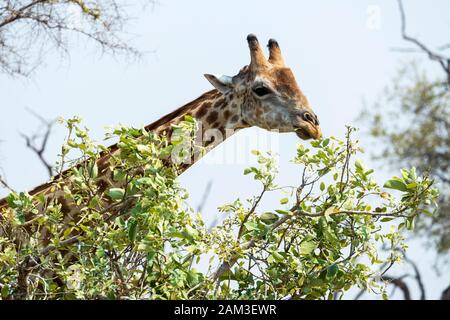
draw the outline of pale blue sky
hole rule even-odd
[[[201,74],[208,73],[220,73],[233,75],[250,60],[245,38],[248,33],[255,33],[264,44],[271,36],[279,41],[287,64],[291,67],[320,120],[325,135],[342,136],[346,124],[359,125],[354,121],[361,109],[363,99],[371,103],[395,73],[401,62],[421,56],[391,52],[392,47],[410,47],[400,39],[400,24],[397,2],[393,0],[371,1],[362,0],[278,1],[254,0],[240,1],[160,0],[153,10],[142,11],[140,7],[134,9],[135,20],[131,21],[128,29],[133,35],[133,42],[138,49],[148,52],[142,61],[135,63],[96,54],[94,49],[83,41],[73,42],[70,61],[62,61],[52,53],[31,80],[14,80],[0,75],[1,112],[0,125],[0,163],[10,184],[17,190],[26,190],[46,180],[46,173],[37,160],[23,145],[19,132],[32,132],[38,123],[25,111],[25,107],[31,108],[47,118],[81,116],[95,137],[102,138],[105,126],[120,124],[140,126],[150,123],[181,105],[195,98],[212,87]],[[180,181],[191,193],[190,203],[196,207],[209,180],[214,182],[204,213],[205,219],[210,222],[218,215],[217,207],[238,197],[244,198],[255,193],[258,187],[251,179],[242,175],[243,169],[250,164],[247,152],[256,146],[254,139],[270,136],[279,147],[280,159],[279,184],[295,184],[298,172],[288,161],[293,157],[298,139],[294,134],[269,135],[258,129],[248,129],[237,134],[180,177]],[[448,39],[450,2],[443,0],[430,1],[405,0],[409,33],[419,36],[432,45],[441,45]],[[431,269],[434,256],[415,241],[411,246],[411,256],[417,260],[426,280],[428,298],[437,298],[450,281],[448,277],[438,277]],[[245,150],[245,163],[231,165],[212,163],[213,157],[234,156],[237,149],[240,155]],[[64,132],[58,129],[51,139],[47,154],[48,159],[55,160]],[[438,74],[438,67],[423,60],[430,74]],[[271,197],[262,205],[267,208],[275,203],[276,198]],[[364,143],[365,137],[360,134],[361,143],[368,149],[375,147]],[[378,174],[381,180],[391,173],[385,171]]]

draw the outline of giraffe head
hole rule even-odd
[[[321,137],[321,131],[317,117],[311,108],[307,99],[300,89],[290,68],[286,67],[277,41],[273,39],[269,40],[268,47],[270,52],[269,59],[265,58],[263,51],[255,35],[250,34],[247,38],[250,51],[251,61],[249,65],[242,68],[238,74],[232,77],[226,76],[217,76],[208,74],[204,75],[213,85],[217,89],[240,105],[242,122],[251,126],[255,126],[270,130],[277,130],[281,132],[294,132],[302,139],[317,139]]]

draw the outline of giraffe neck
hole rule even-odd
[[[200,97],[169,114],[154,123],[145,127],[147,131],[152,131],[159,133],[170,129],[173,124],[177,124],[183,120],[187,116],[193,117],[200,124],[199,129],[203,135],[208,131],[217,131],[224,132],[227,130],[231,131],[240,129],[248,126],[243,120],[241,116],[241,109],[242,99],[235,97],[232,93],[228,94],[223,94],[215,89],[205,93]],[[207,145],[208,141],[203,141]]]
[[[196,134],[196,145],[201,145],[206,153],[210,151],[239,130],[249,126],[242,118],[242,99],[232,94],[223,94],[216,90],[211,90],[193,101],[157,121],[160,125],[155,126],[154,124],[146,127],[146,129],[159,133],[167,132],[170,140],[171,126],[180,122],[187,116],[191,116],[196,120],[198,127]],[[179,175],[196,162],[200,157],[194,150],[194,154],[189,161],[180,166],[179,171]]]

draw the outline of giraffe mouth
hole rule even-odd
[[[308,140],[312,138],[312,137],[308,131],[306,129],[302,128],[296,128],[295,131],[296,135],[301,139],[304,140]]]
[[[303,140],[315,139],[319,139],[321,137],[321,133],[320,129],[309,130],[305,128],[300,127],[296,127],[298,128],[295,128],[295,132],[298,137]]]

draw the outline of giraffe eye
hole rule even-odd
[[[262,86],[260,86],[255,88],[254,87],[253,91],[257,96],[261,97],[271,93],[271,90],[266,87]]]

